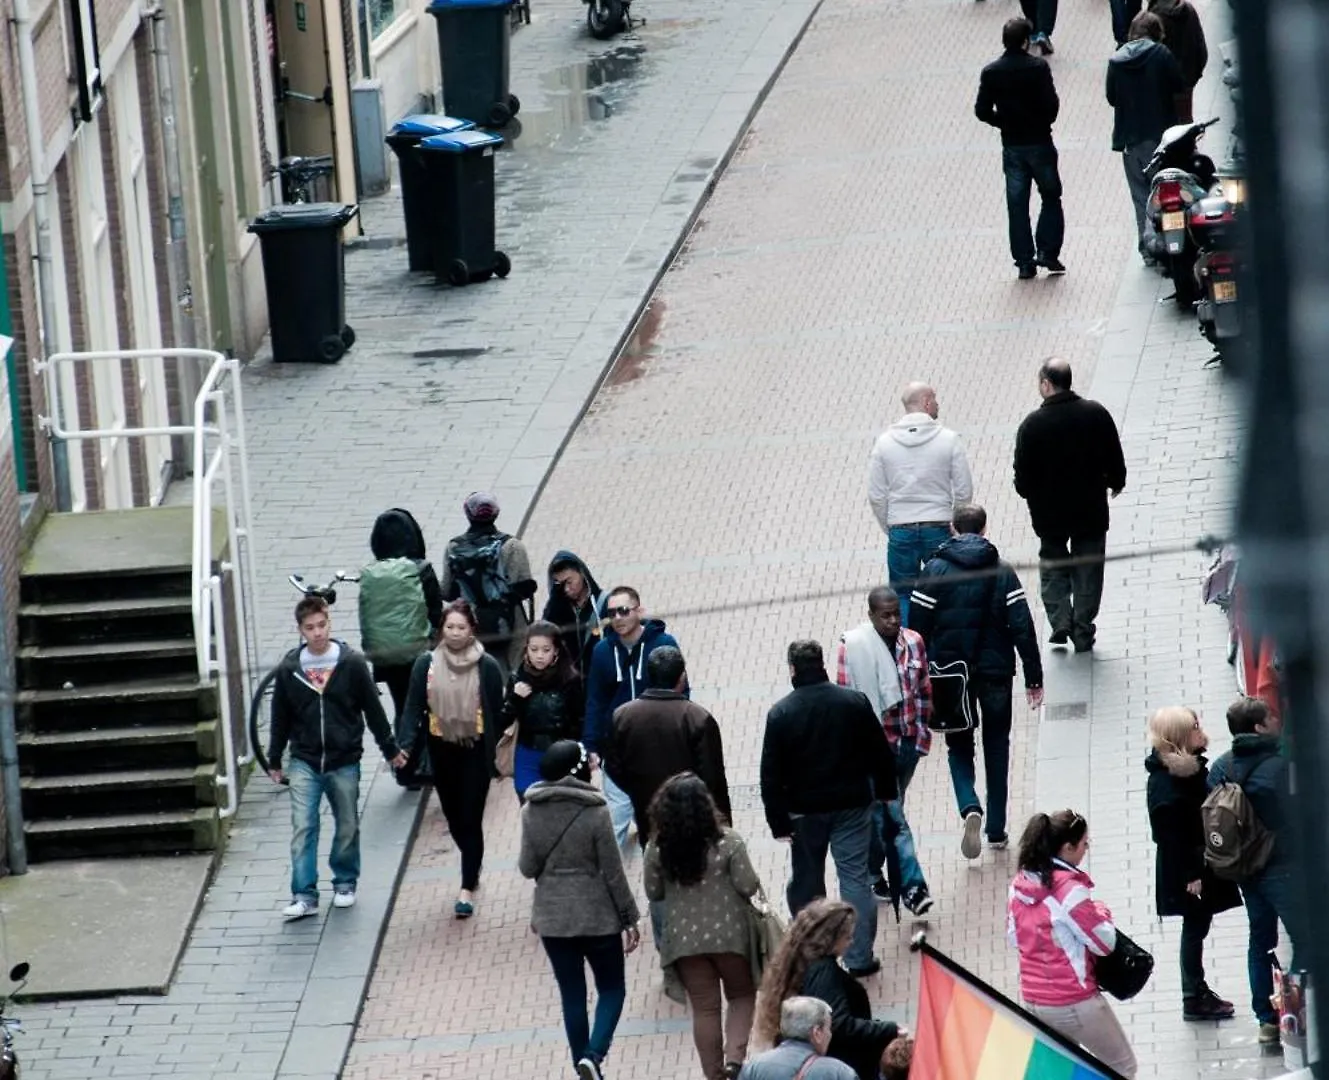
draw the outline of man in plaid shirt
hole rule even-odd
[[[923,638],[902,626],[900,600],[893,589],[879,585],[868,594],[868,621],[843,635],[837,650],[837,683],[864,693],[874,706],[895,756],[900,799],[875,806],[876,828],[869,860],[877,875],[873,890],[880,899],[890,899],[890,888],[881,871],[886,862],[886,839],[893,830],[902,879],[896,883],[906,907],[915,915],[923,915],[933,904],[917,855],[911,831],[903,812],[903,798],[921,757],[930,751],[932,733],[927,724],[932,714],[931,686]],[[887,826],[886,813],[891,817],[891,829]]]

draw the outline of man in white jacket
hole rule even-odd
[[[973,500],[972,476],[959,435],[937,422],[939,408],[935,389],[918,381],[907,386],[901,400],[907,413],[877,439],[870,456],[868,498],[874,513],[888,539],[887,570],[890,583],[900,597],[902,616],[907,626],[910,597],[914,582],[927,558],[950,537],[950,524],[954,509]]]

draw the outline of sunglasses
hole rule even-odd
[[[616,607],[610,607],[606,609],[609,616],[616,617],[627,617],[633,614],[638,609],[630,606],[618,606]]]

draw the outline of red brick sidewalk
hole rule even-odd
[[[995,542],[1011,560],[1029,562],[1035,551],[1023,506],[1010,487],[1010,454],[1015,425],[1036,402],[1035,368],[1051,352],[1066,356],[1087,387],[1132,243],[1132,222],[1118,157],[1109,152],[1110,112],[1102,100],[1102,74],[1111,41],[1107,5],[1064,4],[1052,62],[1063,104],[1058,130],[1069,227],[1065,278],[1018,282],[1008,256],[998,136],[971,115],[979,67],[1000,52],[1000,25],[1018,9],[1003,0],[908,3],[827,0],[772,93],[645,321],[639,348],[621,363],[571,442],[542,498],[525,537],[536,563],[563,546],[583,554],[601,581],[635,584],[653,613],[666,617],[689,659],[695,694],[723,723],[737,818],[771,891],[783,888],[785,848],[768,839],[756,794],[756,767],[765,710],[788,688],[781,654],[791,637],[814,636],[828,644],[863,617],[863,594],[883,577],[883,540],[865,500],[866,457],[873,438],[898,414],[900,387],[918,377],[938,386],[943,420],[962,431]],[[457,863],[435,807],[428,813],[400,894],[347,1070],[347,1078],[545,1076],[567,1074],[555,985],[528,922],[530,888],[515,873],[517,802],[505,786],[491,797],[485,882],[475,920],[451,920]],[[910,796],[910,814],[936,901],[930,939],[1003,989],[1014,990],[1015,964],[1001,933],[1012,852],[964,863],[943,752],[924,763]],[[607,1073],[616,1079],[698,1076],[685,1012],[663,999],[650,946],[629,960],[629,1001]],[[866,983],[883,1013],[912,1011],[915,981],[906,943],[914,927],[881,922],[882,975]],[[1013,829],[1032,808],[1036,737],[1022,698],[1016,701],[1011,808]]]

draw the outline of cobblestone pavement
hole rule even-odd
[[[606,45],[586,37],[581,3],[536,3],[533,21],[513,38],[513,90],[523,101],[521,133],[498,160],[498,238],[514,264],[511,278],[453,291],[406,271],[403,222],[396,194],[363,205],[367,241],[347,253],[348,317],[360,341],[337,366],[254,364],[245,375],[263,657],[270,664],[291,644],[289,572],[317,578],[365,563],[374,514],[396,504],[414,509],[434,551],[463,526],[460,500],[477,487],[500,491],[508,529],[520,524],[553,457],[577,419],[751,112],[814,8],[814,0],[761,0],[729,6],[678,0],[663,10],[640,3],[649,24]],[[288,891],[288,797],[261,777],[251,783],[169,995],[28,1006],[21,1050],[27,1080],[61,1080],[94,1075],[137,1077],[336,1077],[345,1054],[420,801],[400,793],[369,746],[362,785],[362,887],[357,908],[285,926],[277,915]],[[356,641],[354,603],[337,608],[337,630]]]
[[[864,500],[865,455],[910,378],[937,385],[944,419],[964,434],[995,543],[1016,563],[1032,562],[1037,548],[1008,477],[1016,424],[1036,404],[1035,365],[1052,351],[1072,360],[1078,383],[1108,403],[1120,419],[1133,475],[1115,510],[1112,551],[1181,543],[1226,527],[1237,425],[1234,407],[1190,321],[1158,303],[1162,284],[1137,266],[1119,158],[1109,152],[1101,79],[1110,39],[1107,8],[1063,5],[1053,62],[1063,104],[1058,130],[1069,224],[1066,278],[1017,283],[1007,255],[997,139],[971,118],[978,66],[995,55],[1008,4],[837,2],[820,8],[615,370],[559,460],[525,533],[535,563],[565,545],[584,555],[602,583],[629,581],[683,643],[695,692],[723,725],[736,817],[770,890],[785,882],[785,849],[767,837],[755,785],[764,711],[786,688],[782,648],[795,635],[830,640],[862,618],[863,593],[882,577],[882,540]],[[1143,808],[1143,725],[1148,709],[1178,699],[1202,706],[1212,729],[1232,691],[1220,618],[1198,605],[1202,557],[1188,553],[1113,563],[1095,657],[1049,660],[1050,707],[1041,721],[1016,700],[1011,819],[1073,801],[1094,823],[1091,871],[1124,925],[1158,950],[1157,978],[1124,1013],[1146,1077],[1267,1077],[1278,1070],[1256,1050],[1250,1022],[1189,1026],[1179,1022],[1174,926],[1152,917],[1153,854]],[[477,918],[461,924],[450,918],[457,862],[435,805],[427,806],[344,1074],[348,1079],[567,1074],[554,980],[528,924],[530,887],[516,875],[517,807],[509,789],[497,788],[488,808],[486,873]],[[937,905],[927,924],[932,942],[1010,993],[1017,969],[1002,934],[1012,851],[964,864],[946,768],[936,753],[910,789],[910,814]],[[650,946],[629,960],[629,1004],[607,1069],[614,1078],[697,1076],[686,1011],[666,1001]],[[883,1013],[910,1016],[917,988],[906,943],[918,924],[882,921],[878,942],[885,969],[866,983]],[[1220,918],[1210,952],[1212,982],[1244,1003],[1243,916]],[[1200,5],[1216,45],[1220,10]]]

